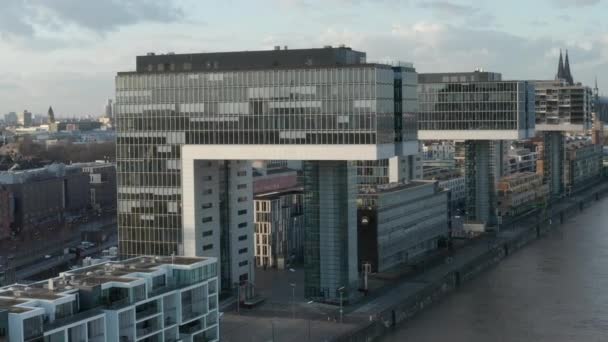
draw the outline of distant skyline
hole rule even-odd
[[[148,52],[167,53],[270,49],[275,45],[303,48],[343,44],[368,53],[368,60],[393,59],[413,62],[418,72],[469,71],[478,67],[502,73],[505,79],[551,79],[555,76],[560,47],[569,50],[574,79],[592,87],[597,75],[601,92],[608,94],[608,24],[603,16],[608,12],[608,0],[451,0],[439,1],[417,0],[183,0],[115,0],[93,1],[71,0],[4,0],[0,19],[0,114],[25,110],[45,114],[51,104],[58,118],[102,114],[107,98],[114,98],[114,75],[118,72],[135,69],[135,56]]]

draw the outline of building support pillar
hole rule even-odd
[[[465,141],[465,166],[466,190],[467,194],[466,198],[467,218],[468,222],[482,223],[487,226],[496,224],[496,183],[500,173],[500,164],[496,164],[497,154],[502,153],[498,149],[494,149],[494,141],[485,140],[481,141]]]
[[[564,137],[561,131],[549,131],[543,133],[544,146],[543,159],[543,175],[545,179],[545,183],[549,184],[552,198],[558,198],[563,194],[564,190]]]
[[[356,198],[357,188],[356,169],[347,161],[306,161],[304,165],[304,183],[305,261],[305,293],[307,297],[330,301],[337,301],[340,295],[338,289],[344,287],[344,294],[347,299],[355,294],[358,286],[357,249],[357,227]]]

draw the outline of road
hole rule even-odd
[[[48,259],[43,258],[26,267],[21,267],[16,273],[16,278],[18,281],[27,279],[43,272],[49,269],[54,268],[73,261],[76,257],[74,254],[68,254],[66,255],[62,255],[54,256]],[[82,252],[81,256],[85,257],[97,254],[104,250],[117,245],[117,235],[113,234],[106,242],[101,245],[87,249]],[[75,247],[79,245],[80,241],[77,242],[69,246],[65,246],[65,248],[70,247]]]

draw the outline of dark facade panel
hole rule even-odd
[[[360,64],[365,63],[366,54],[346,47],[329,48],[297,49],[292,50],[284,49],[257,51],[222,52],[212,53],[180,54],[166,54],[158,55],[152,54],[137,57],[137,72],[141,72],[210,71],[242,70],[255,69],[268,69],[280,67],[289,68],[306,66],[310,67],[317,66],[327,66]]]

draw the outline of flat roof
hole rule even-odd
[[[260,69],[289,68],[302,66],[311,67],[360,64],[365,63],[366,56],[364,52],[357,51],[345,46],[334,47],[328,46],[322,48],[290,49],[278,46],[271,50],[241,51],[193,53],[177,54],[171,52],[163,54],[150,53],[136,57],[136,73],[172,72],[188,72],[237,70]]]
[[[257,194],[254,196],[254,200],[268,200],[280,197],[281,196],[292,194],[299,194],[303,193],[303,188],[301,187],[295,187],[297,188],[292,188],[270,192]]]
[[[216,258],[171,256],[163,257],[142,256],[136,258],[115,262],[106,262],[62,273],[59,277],[51,278],[53,289],[49,288],[50,279],[30,284],[15,284],[0,288],[0,310],[4,309],[10,312],[19,313],[30,311],[29,308],[16,307],[15,305],[24,304],[34,300],[43,300],[52,301],[63,298],[71,293],[80,289],[85,289],[111,282],[129,283],[140,280],[140,277],[126,275],[136,273],[151,273],[163,266],[177,265],[182,266],[189,266]]]
[[[374,195],[395,192],[418,187],[431,186],[437,183],[437,181],[431,180],[424,181],[423,179],[418,181],[412,181],[404,183],[393,183],[381,185],[364,186],[359,189],[359,195]]]

